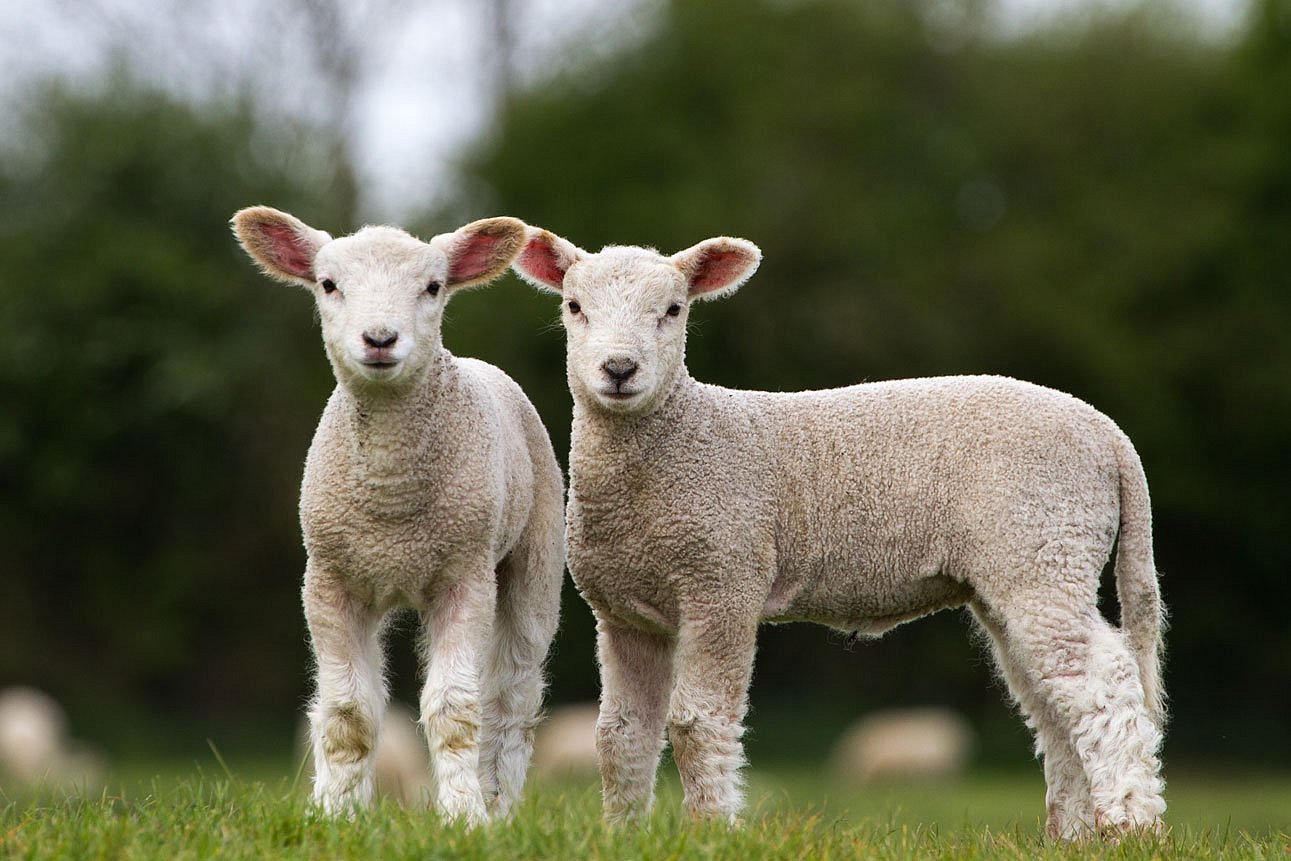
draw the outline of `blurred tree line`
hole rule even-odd
[[[284,137],[269,147],[247,110],[233,107],[204,114],[119,78],[91,97],[49,85],[31,97],[23,140],[5,159],[0,186],[0,267],[4,272],[0,356],[0,545],[6,549],[0,601],[0,678],[46,685],[83,712],[106,702],[204,708],[264,704],[292,694],[301,685],[303,652],[290,574],[300,567],[293,502],[311,419],[330,387],[305,302],[254,277],[225,225],[235,208],[264,198],[340,221],[311,183],[308,142]]]
[[[1284,572],[1291,431],[1291,301],[1285,289],[1291,237],[1291,1],[1261,0],[1234,43],[1199,40],[1151,5],[1010,39],[988,33],[969,3],[671,0],[652,36],[609,60],[577,57],[506,99],[493,131],[459,165],[465,195],[411,225],[426,236],[480,215],[512,213],[594,250],[607,243],[651,244],[668,253],[715,234],[746,236],[764,249],[762,270],[736,297],[696,310],[688,357],[696,377],[725,385],[786,390],[926,374],[1000,372],[1071,391],[1114,417],[1138,445],[1154,492],[1157,559],[1174,622],[1168,641],[1175,747],[1233,758],[1259,749],[1258,730],[1286,721],[1280,693],[1291,688],[1291,582]],[[126,75],[88,94],[53,85],[32,94],[23,129],[0,159],[0,547],[0,681],[38,682],[78,708],[289,715],[308,692],[295,497],[305,448],[331,382],[306,296],[260,278],[230,238],[225,221],[241,205],[270,202],[336,234],[354,228],[353,174],[327,130],[269,121],[243,102],[189,105],[132,83]],[[966,645],[963,621],[946,614],[853,649],[824,629],[796,625],[765,631],[753,697],[758,708],[786,700],[844,709],[945,701],[984,716],[1003,712],[982,651]],[[444,332],[451,349],[499,363],[532,395],[564,459],[570,410],[554,301],[512,279],[453,301]],[[593,697],[596,689],[590,617],[571,590],[551,670],[556,699]],[[405,648],[393,661],[396,689],[412,690],[414,668]]]

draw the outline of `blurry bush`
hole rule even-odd
[[[84,95],[51,85],[32,96],[24,131],[0,162],[0,333],[0,547],[4,547],[0,591],[0,678],[40,682],[66,702],[246,709],[298,690],[305,666],[297,597],[302,559],[293,508],[303,453],[330,382],[306,294],[270,285],[249,266],[228,233],[227,220],[237,207],[268,200],[323,223],[344,223],[349,215],[328,210],[326,188],[312,187],[307,149],[293,143],[300,130],[263,128],[238,106],[195,109],[118,79]]]

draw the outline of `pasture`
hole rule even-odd
[[[656,811],[642,828],[610,829],[599,822],[599,791],[594,782],[531,784],[514,820],[471,831],[444,823],[428,811],[403,809],[386,802],[348,822],[322,819],[310,812],[303,780],[283,775],[282,762],[225,762],[224,756],[208,755],[202,763],[135,764],[115,777],[107,790],[88,795],[50,790],[32,796],[0,798],[0,858],[253,858],[654,859],[1017,858],[1286,859],[1291,856],[1291,777],[1179,772],[1170,776],[1167,835],[1129,840],[1114,846],[1057,847],[1042,839],[1043,785],[1038,768],[997,773],[979,772],[949,783],[879,785],[862,790],[837,787],[811,769],[751,770],[749,785],[750,809],[741,828],[689,822],[678,812],[680,792],[671,766],[664,767]]]

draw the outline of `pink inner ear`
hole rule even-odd
[[[560,266],[555,246],[545,236],[538,236],[529,241],[519,256],[518,266],[532,277],[554,287],[559,287],[563,281],[567,269]]]
[[[269,243],[269,254],[279,268],[292,275],[309,280],[313,280],[313,250],[299,234],[288,226],[280,224],[260,224],[260,230]]]
[[[486,274],[496,266],[496,251],[504,236],[481,233],[473,235],[459,243],[451,256],[449,282],[456,283],[474,280]]]
[[[748,256],[741,252],[716,250],[707,253],[697,268],[696,274],[692,281],[692,287],[699,292],[720,288],[728,285],[737,279],[748,265]]]

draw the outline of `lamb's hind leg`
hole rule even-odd
[[[602,781],[604,817],[613,823],[647,813],[652,805],[656,774],[663,746],[664,726],[673,674],[672,665],[674,645],[667,637],[621,626],[598,619],[598,656],[601,666],[602,691],[596,738]]]
[[[325,575],[311,569],[306,575],[303,601],[316,664],[317,695],[309,711],[310,733],[314,765],[314,802],[330,813],[347,813],[370,802],[373,791],[373,768],[380,724],[387,698],[383,677],[380,616],[356,604],[345,590],[328,581]]]
[[[973,602],[970,606],[981,627],[988,637],[1000,673],[1017,703],[1027,724],[1035,734],[1037,756],[1042,757],[1046,783],[1046,806],[1047,832],[1053,840],[1077,841],[1093,834],[1094,816],[1089,786],[1079,759],[1064,728],[1050,712],[1037,691],[1033,680],[1005,647],[1003,630],[980,604]]]
[[[435,598],[429,611],[424,614],[426,679],[421,696],[420,711],[422,724],[428,742],[439,810],[450,818],[461,818],[473,825],[486,821],[487,815],[479,777],[479,739],[482,720],[480,668],[492,630],[495,590],[492,572],[465,576]]]
[[[1047,600],[1030,600],[1016,593],[1006,602],[989,607],[990,614],[1002,623],[1003,645],[1011,660],[1033,683],[1035,694],[1051,717],[1054,731],[1064,731],[1088,781],[1095,830],[1110,833],[1159,828],[1165,807],[1158,752],[1162,735],[1147,713],[1136,664],[1120,632],[1112,628],[1093,605],[1074,609],[1048,596]]]
[[[499,565],[497,609],[483,684],[484,717],[481,735],[480,769],[481,789],[494,814],[506,816],[521,794],[532,753],[534,729],[538,721],[544,686],[543,665],[558,622],[563,560],[559,529],[551,536],[537,536],[542,545],[535,551],[528,540]]]

